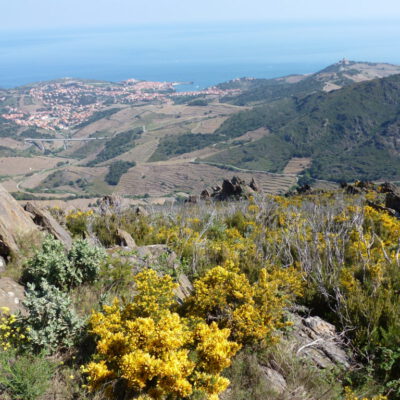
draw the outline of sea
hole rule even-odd
[[[0,88],[10,88],[34,82],[67,77],[113,81],[119,81],[131,78],[146,80],[192,83],[178,86],[178,90],[197,90],[222,82],[241,77],[269,78],[293,74],[313,73],[342,59],[400,64],[400,21],[358,21],[350,20],[328,21],[279,21],[196,24],[185,23],[165,25],[149,25],[119,26],[41,30],[0,30]]]

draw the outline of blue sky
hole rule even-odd
[[[83,0],[0,0],[0,13],[2,20],[1,28],[8,29],[52,28],[57,27],[119,25],[158,23],[169,24],[174,23],[227,21],[308,20],[377,19],[400,19],[400,0],[260,0]]]

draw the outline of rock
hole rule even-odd
[[[108,195],[103,197],[102,199],[98,200],[98,206],[101,214],[104,215],[110,215],[114,213],[118,214],[119,213],[120,213],[122,209],[123,201],[121,197],[117,195],[113,194],[114,195]]]
[[[223,180],[222,189],[222,193],[223,193],[225,197],[229,197],[237,195],[240,195],[242,192],[240,185],[237,186],[237,185],[233,183],[235,181],[235,177],[233,177],[232,181],[230,181],[226,179]]]
[[[38,232],[38,229],[32,220],[29,216],[12,196],[0,185],[0,255],[6,259],[13,253],[17,253],[19,251],[18,240],[27,235]]]
[[[208,200],[210,198],[210,194],[208,190],[206,189],[202,191],[200,195],[200,199],[203,200]]]
[[[185,203],[197,204],[199,199],[198,196],[190,195],[186,200],[185,198]]]
[[[4,258],[0,256],[0,273],[4,272],[6,268],[6,260]]]
[[[369,201],[365,202],[371,207],[378,211],[383,211],[394,217],[396,216],[396,211],[390,208],[384,207],[377,204],[373,202]]]
[[[117,229],[117,238],[119,241],[120,246],[127,247],[131,248],[132,249],[136,248],[137,246],[135,241],[129,233],[124,230],[121,229]]]
[[[135,206],[134,209],[135,214],[138,216],[143,216],[145,217],[149,215],[148,211],[143,207],[141,206]]]
[[[256,182],[254,178],[254,176],[251,181],[249,186],[256,192],[259,192],[260,191],[259,187]]]
[[[356,187],[352,185],[347,185],[345,189],[346,193],[349,194],[356,195],[354,194],[359,194],[363,191],[361,189]]]
[[[398,194],[394,193],[388,193],[386,194],[385,205],[386,207],[391,209],[394,210],[399,213],[400,211],[400,197]]]
[[[182,304],[186,298],[190,296],[191,295],[193,291],[193,287],[190,281],[186,275],[181,273],[178,277],[177,281],[179,285],[179,287],[175,290],[175,294],[179,303]]]
[[[292,346],[297,349],[296,352],[297,356],[304,357],[320,368],[330,368],[336,366],[341,366],[347,368],[350,366],[349,358],[344,349],[344,345],[339,335],[337,334],[334,326],[318,317],[313,317],[303,318],[292,313],[291,318],[294,324],[294,330],[288,339],[289,343],[288,346]]]
[[[218,186],[213,187],[213,192],[210,197],[220,201],[231,200],[248,199],[252,196],[259,190],[253,178],[249,186],[243,180],[235,175],[231,180],[225,179],[223,181],[222,188]]]
[[[35,224],[41,227],[45,230],[51,234],[57,239],[62,242],[67,249],[70,249],[72,245],[72,240],[71,236],[66,229],[63,228],[50,213],[49,211],[42,209],[29,201],[25,206],[26,211],[33,215],[33,220]]]
[[[278,394],[282,394],[286,390],[287,384],[285,378],[277,371],[271,368],[265,366],[261,366],[262,370],[264,374],[264,378],[266,381],[268,385],[268,387]]]
[[[309,194],[312,190],[311,186],[307,184],[306,184],[302,186],[301,185],[298,189],[297,187],[297,193],[300,194]]]
[[[382,193],[391,193],[399,195],[400,193],[400,192],[399,188],[395,185],[389,182],[384,182],[383,184],[379,185],[378,190]]]
[[[4,278],[0,278],[0,307],[7,307],[11,313],[15,314],[19,311],[23,312],[25,307],[21,306],[25,296],[24,293],[24,287],[16,282],[10,278],[6,277]]]

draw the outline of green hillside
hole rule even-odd
[[[279,78],[269,79],[256,79],[244,78],[238,79],[218,85],[222,89],[240,89],[243,91],[238,95],[227,96],[222,100],[238,105],[261,104],[293,96],[305,96],[322,90],[330,91],[359,82],[371,80],[377,78],[381,78],[400,73],[400,67],[395,65],[343,60],[333,64],[318,72],[307,75],[292,75]]]
[[[399,144],[397,140],[400,124],[400,74],[389,77],[352,85],[329,93],[321,92],[304,97],[293,97],[241,112],[228,119],[215,133],[236,138],[248,131],[263,127],[267,127],[275,138],[273,144],[271,137],[266,137],[252,143],[244,145],[233,153],[229,151],[209,158],[209,162],[229,158],[229,163],[239,167],[260,167],[267,164],[266,160],[274,165],[267,170],[275,172],[281,170],[282,160],[288,160],[292,157],[312,157],[311,175],[315,178],[339,181],[345,179],[375,179],[384,178],[396,179],[400,177]],[[248,160],[249,152],[252,156],[251,165]]]

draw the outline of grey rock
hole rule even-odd
[[[19,251],[18,240],[28,235],[39,231],[38,229],[29,216],[12,196],[0,185],[0,256],[1,256],[7,259],[12,253],[16,253]]]
[[[49,211],[45,210],[30,202],[25,205],[25,210],[31,214],[32,214],[34,223],[42,228],[51,234],[57,239],[62,242],[67,249],[70,249],[72,245],[72,240],[71,236],[67,230],[62,227],[50,213]]]
[[[304,357],[320,368],[326,369],[336,366],[341,366],[347,368],[350,366],[350,362],[349,357],[346,352],[344,344],[341,337],[336,331],[334,326],[318,317],[313,317],[303,318],[292,313],[291,318],[294,324],[294,330],[288,340],[293,347],[297,349],[296,354],[300,357]]]
[[[268,387],[278,394],[282,394],[286,389],[287,385],[286,381],[282,374],[281,374],[277,371],[271,368],[265,366],[261,366],[262,370],[264,374],[264,378],[266,381],[268,385]]]
[[[181,273],[178,277],[177,281],[179,285],[179,287],[175,290],[175,294],[179,303],[182,304],[186,298],[190,296],[191,295],[193,291],[193,287],[190,281],[186,275]]]
[[[248,199],[252,196],[259,190],[256,184],[254,178],[248,186],[245,181],[235,175],[231,180],[227,179],[223,179],[222,188],[218,186],[213,188],[213,192],[210,197],[220,201],[231,200]]]
[[[7,307],[11,313],[15,314],[19,311],[23,313],[25,308],[22,305],[25,296],[24,293],[24,287],[16,282],[12,278],[5,277],[0,279],[0,307]]]
[[[119,244],[124,247],[128,247],[132,249],[136,248],[137,246],[135,241],[129,233],[124,230],[120,229],[118,229],[117,232],[117,239],[118,239],[120,243]]]
[[[6,260],[2,257],[0,255],[0,273],[5,271],[6,267]]]

